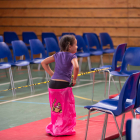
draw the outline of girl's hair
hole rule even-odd
[[[75,36],[73,35],[66,35],[62,36],[59,43],[60,49],[62,51],[68,51],[69,47],[69,45],[73,46],[75,40]]]

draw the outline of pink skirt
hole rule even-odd
[[[76,133],[74,129],[74,128],[76,124],[76,120],[75,103],[74,97],[71,86],[66,88],[60,89],[50,89],[49,87],[49,98],[51,110],[51,120],[50,124],[46,127],[46,132],[54,136],[67,135],[74,135]]]

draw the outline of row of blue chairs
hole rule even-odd
[[[133,117],[136,117],[136,114],[140,114],[140,86],[139,82],[140,78],[140,71],[138,70],[130,70],[128,69],[128,65],[135,66],[140,66],[140,62],[138,61],[140,58],[140,47],[131,47],[127,49],[126,50],[126,44],[123,44],[118,46],[115,53],[118,51],[120,55],[121,53],[121,57],[124,56],[121,59],[122,63],[121,67],[117,68],[116,70],[111,68],[113,68],[113,65],[116,65],[116,61],[113,60],[112,66],[106,71],[108,71],[110,75],[109,77],[115,76],[128,77],[119,95],[111,99],[106,99],[101,101],[96,104],[88,106],[84,106],[89,110],[87,125],[86,130],[85,140],[87,136],[88,126],[89,122],[90,112],[97,110],[103,112],[105,112],[105,119],[102,134],[102,138],[100,139],[105,139],[105,136],[107,124],[108,114],[112,114],[114,118],[121,140],[122,138],[122,133],[125,116],[125,113],[131,110]],[[118,115],[122,115],[122,120],[120,128],[119,127],[116,120],[116,116],[120,116]],[[110,93],[110,83],[109,85],[109,95]],[[119,59],[119,55],[115,57]],[[134,114],[134,109],[136,109],[135,113]],[[113,57],[114,60],[116,58],[114,57]],[[117,54],[114,54],[114,55],[115,56]]]
[[[111,38],[109,34],[107,33],[101,33],[99,34],[100,40],[100,42],[97,35],[98,34],[92,33],[83,33],[83,37],[86,44],[87,45],[89,46],[90,50],[94,51],[97,50],[101,51],[101,49],[103,53],[114,53],[115,51],[113,43]],[[6,44],[11,44],[12,41],[19,40],[18,35],[14,32],[4,32],[4,42],[8,43]],[[38,39],[36,34],[33,32],[23,32],[22,35],[22,39],[25,44],[26,42],[26,45],[29,45],[29,40],[32,39]],[[58,44],[58,41],[56,35],[52,32],[43,32],[42,35],[42,41],[43,45],[45,44],[44,39],[45,38],[51,37],[55,39]],[[62,33],[62,36],[66,34],[70,34],[77,35],[74,33],[68,33],[64,32],[66,33]],[[90,40],[85,39],[88,37],[86,37],[87,35],[90,36]],[[106,46],[109,45],[109,48],[104,48],[104,46]],[[92,39],[94,38],[94,44],[92,40]],[[96,46],[96,48],[91,48],[94,46]],[[13,48],[10,45],[8,46],[11,48]]]
[[[103,63],[103,54],[106,53],[114,53],[115,51],[111,38],[108,33],[100,33],[100,37],[101,43],[100,42],[97,35],[94,33],[85,33],[84,32],[83,37],[79,35],[75,35],[74,33],[62,33],[62,35],[68,34],[72,34],[76,36],[77,40],[77,43],[79,52],[75,54],[78,56],[76,57],[80,57],[79,63],[80,67],[80,72],[81,70],[81,68],[83,57],[87,57],[88,62],[89,70],[91,69],[91,65],[90,58],[88,57],[92,56],[97,55],[95,56],[100,56],[100,62],[102,67]],[[23,32],[22,34],[23,38],[23,41],[27,46],[29,50],[30,48],[29,40],[32,39],[37,39],[37,37],[35,33],[33,32]],[[9,44],[14,40],[19,40],[17,34],[14,32],[4,32],[4,41]],[[57,38],[55,34],[51,32],[45,32],[47,33],[42,33],[42,41],[43,45],[45,44],[44,39],[49,37],[54,38],[58,45],[58,41]],[[111,48],[108,48],[102,49],[104,45],[105,47],[108,43],[110,47]],[[55,51],[55,47],[51,49]],[[9,46],[12,50],[12,46],[10,45]],[[48,56],[49,56],[48,52],[47,55]]]
[[[0,62],[0,69],[7,69],[9,68],[10,81],[12,89],[13,95],[14,97],[15,93],[14,85],[13,76],[12,72],[11,67],[18,67],[27,66],[28,74],[30,85],[34,84],[33,83],[30,66],[30,64],[40,64],[47,56],[45,49],[42,43],[39,39],[33,39],[29,41],[30,45],[31,55],[31,59],[29,53],[29,52],[24,42],[20,40],[14,41],[12,41],[13,57],[15,58],[12,58],[12,55],[10,50],[8,46],[5,42],[0,42],[0,59],[8,58],[7,59],[9,60],[6,62]],[[46,47],[48,51],[46,52],[48,53],[52,51],[52,47],[54,52],[54,48],[56,48],[55,51],[58,52],[59,50],[59,48],[57,44],[54,40],[53,38],[46,38],[45,41]],[[35,56],[37,54],[42,54],[42,57],[40,58],[34,58],[34,54]],[[18,58],[20,56],[25,56],[25,59],[23,60],[17,60],[17,56]],[[34,86],[31,86],[31,93],[34,89]],[[46,75],[46,80],[48,80],[48,75],[45,71]]]

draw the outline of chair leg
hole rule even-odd
[[[86,128],[85,135],[85,140],[86,140],[87,136],[88,128],[90,115],[90,111],[89,109],[88,115]]]
[[[93,72],[93,86],[92,99],[92,104],[93,102],[94,91],[94,87],[95,77],[95,72]]]
[[[108,93],[108,98],[109,100],[110,92],[110,81],[112,76],[109,72],[109,80]]]
[[[15,66],[13,72],[12,77],[14,77],[16,69],[16,68]],[[9,89],[13,88],[12,87],[10,83],[8,90]],[[12,72],[12,69],[11,70]]]
[[[112,80],[115,86],[118,93],[119,93],[119,91],[116,84],[115,83],[114,79],[113,78],[112,76]]]
[[[15,96],[16,95],[15,88],[14,84],[12,71],[11,66],[9,69],[10,82],[12,89],[13,96]]]
[[[23,60],[24,56],[23,54],[21,57],[20,55],[20,60]],[[18,67],[18,70],[21,70],[21,67]]]
[[[123,140],[122,137],[121,132],[120,132],[118,124],[115,116],[113,115],[115,114],[112,114],[114,118],[114,120],[116,124],[117,129],[119,133],[120,139]]]
[[[136,118],[136,113],[135,115],[134,110],[131,111],[131,112],[133,116],[133,118]]]
[[[123,114],[122,117],[121,125],[120,130],[122,136],[122,134],[123,128],[125,116],[125,114]]]
[[[87,57],[88,63],[89,71],[91,71],[91,64],[90,57]],[[90,73],[90,78],[92,81],[92,73]]]
[[[41,65],[42,64],[38,64],[38,71],[40,71]],[[42,53],[40,53],[40,58],[42,58]]]
[[[111,65],[111,60],[112,60],[109,52],[109,60]]]
[[[101,55],[100,58],[101,62],[101,66],[105,65],[103,63],[103,55]]]
[[[120,76],[119,78],[120,90],[120,92],[122,88],[120,78]]]
[[[106,90],[107,82],[107,78],[108,72],[105,72],[105,86],[104,97],[106,96]]]
[[[47,72],[45,70],[46,81],[49,81],[49,76]],[[47,83],[48,88],[49,86],[49,84]]]
[[[103,127],[101,140],[104,140],[105,138],[106,130],[108,118],[108,114],[106,112],[105,114],[104,123]]]
[[[30,66],[30,70],[31,72],[33,68],[33,64],[30,64],[31,68]],[[27,81],[26,85],[30,84],[29,83],[29,75]]]
[[[29,82],[31,86],[32,84],[31,88],[31,92],[33,92],[34,88],[33,84],[32,86],[33,82],[32,77],[30,69],[30,65],[27,66],[28,72]]]
[[[84,58],[80,57],[79,62],[79,74],[81,71],[82,61],[83,59]],[[77,80],[78,78],[78,84],[80,81],[80,79],[78,75]]]
[[[5,69],[6,76],[8,79],[7,69]]]

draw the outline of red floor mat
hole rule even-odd
[[[46,125],[50,122],[50,118],[46,118],[41,120],[29,123],[15,127],[0,131],[0,140],[84,140],[86,126],[86,122],[88,121],[82,120],[77,120],[77,124],[75,128],[76,130],[76,135],[72,136],[55,137],[49,136],[51,135],[46,134],[45,129]],[[101,115],[90,119],[89,125],[88,134],[87,140],[99,140],[101,139],[102,127],[103,127],[104,115]],[[106,139],[113,139],[118,137],[117,132],[117,130],[113,119],[111,115],[109,115],[106,134]],[[132,118],[131,112],[126,114],[126,119],[131,118]],[[121,118],[121,116],[117,118],[118,123],[120,124]]]

